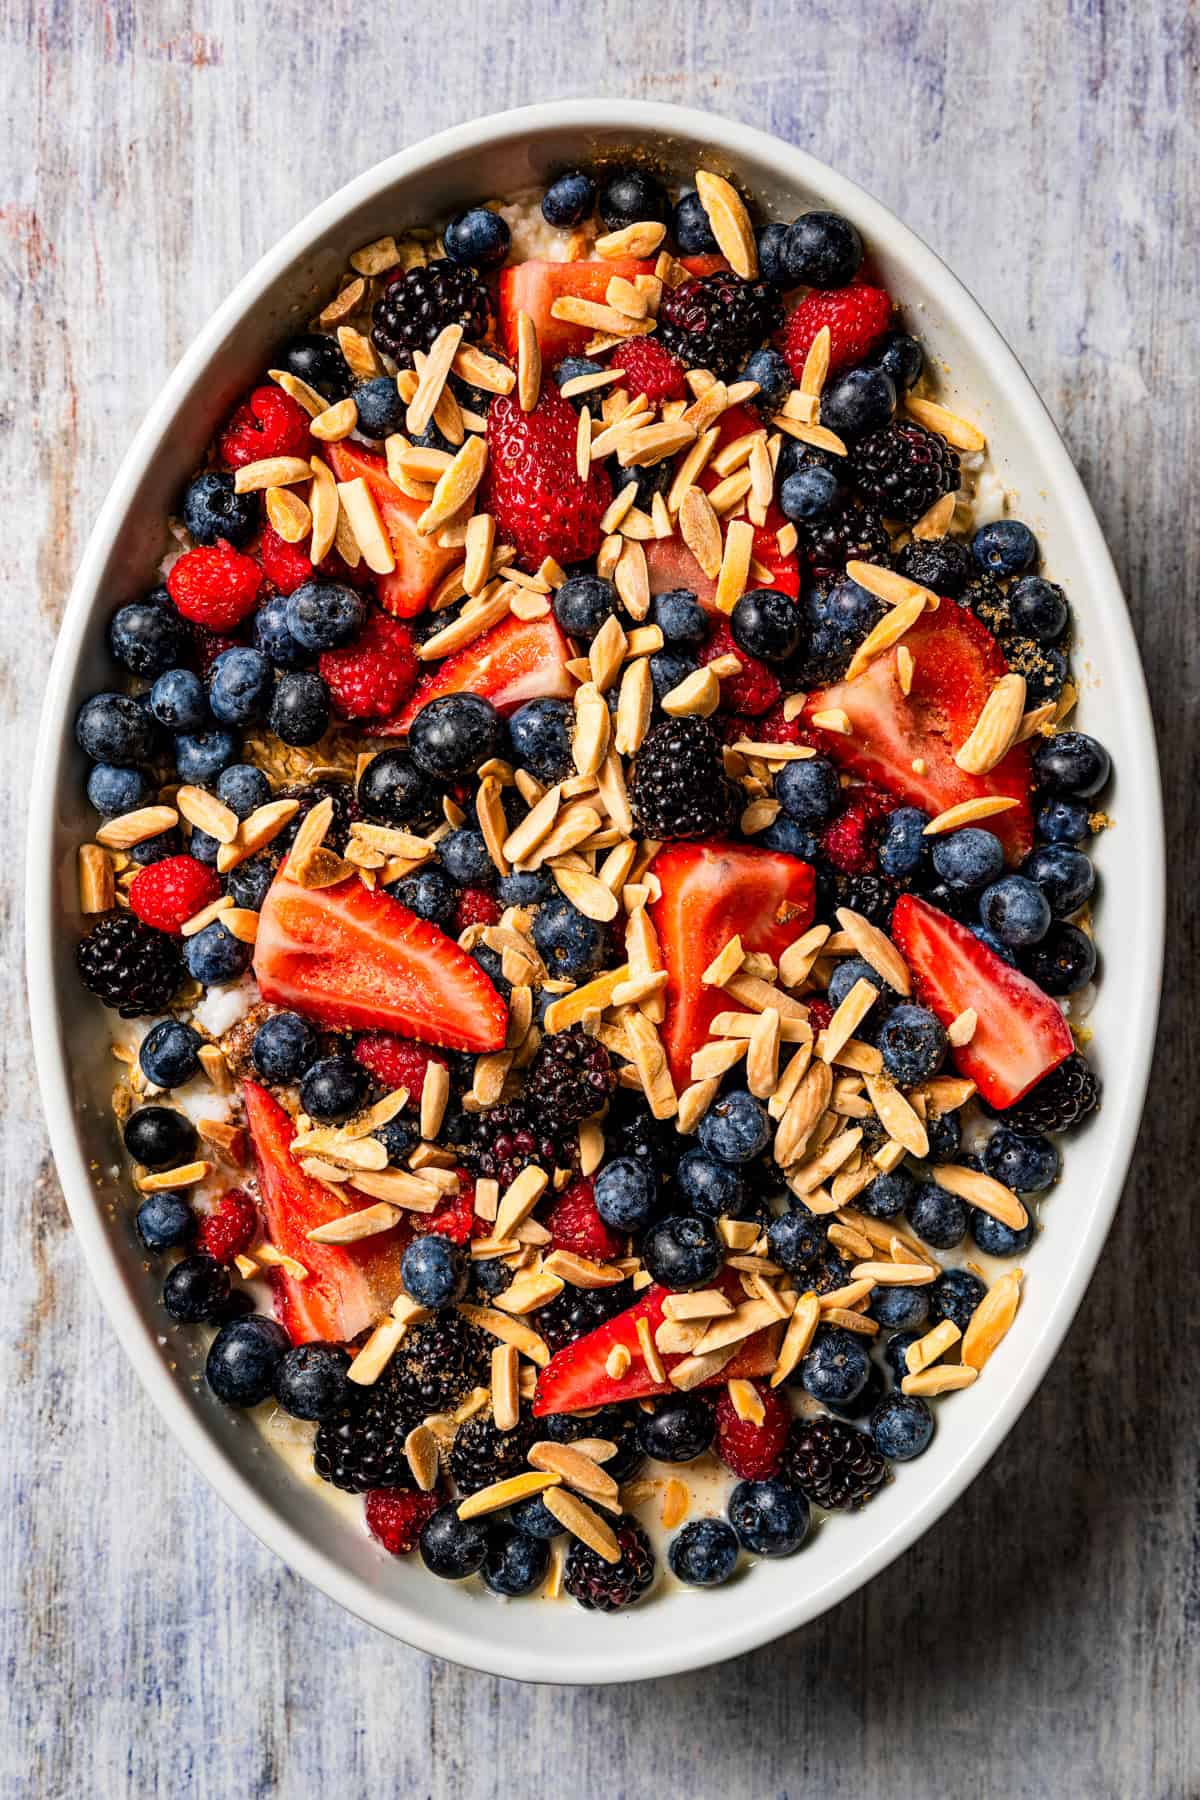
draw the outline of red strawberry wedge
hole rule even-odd
[[[946,1025],[969,1008],[976,1013],[977,1023],[969,1044],[951,1050],[959,1072],[975,1082],[984,1099],[997,1109],[1011,1106],[1074,1052],[1075,1045],[1067,1022],[1056,1004],[1030,979],[1007,964],[979,941],[968,928],[915,896],[902,894],[893,913],[892,935],[914,976],[917,996]]]
[[[450,656],[422,677],[407,703],[397,715],[370,728],[370,735],[392,736],[406,733],[418,711],[431,700],[450,693],[471,692],[490,700],[499,711],[507,715],[530,699],[548,697],[570,699],[575,689],[565,665],[571,652],[567,640],[552,614],[539,619],[524,621],[512,616]]]
[[[559,1350],[538,1377],[532,1411],[535,1416],[583,1411],[614,1402],[668,1394],[675,1391],[669,1381],[656,1381],[644,1362],[637,1329],[639,1319],[645,1319],[652,1339],[664,1317],[663,1307],[670,1291],[654,1284],[633,1305],[598,1328]],[[766,1375],[775,1366],[781,1327],[769,1325],[748,1338],[733,1359],[701,1385],[723,1384],[731,1378]],[[611,1350],[620,1344],[630,1352],[630,1366],[622,1377],[609,1376],[606,1365]],[[729,1270],[716,1283],[736,1305],[745,1297],[735,1274]],[[668,1373],[683,1359],[682,1355],[664,1354],[661,1359]]]
[[[661,1032],[677,1090],[690,1083],[691,1055],[707,1040],[711,1019],[731,1004],[721,989],[702,984],[702,972],[735,933],[741,937],[743,948],[776,957],[810,925],[814,910],[814,872],[809,864],[786,854],[714,840],[673,844],[658,853],[652,866],[663,891],[650,910],[668,973],[666,1017]]]
[[[306,1175],[291,1156],[294,1122],[269,1092],[250,1080],[243,1084],[244,1103],[268,1234],[275,1248],[302,1263],[309,1273],[304,1280],[291,1276],[283,1267],[272,1270],[278,1316],[295,1344],[323,1340],[346,1343],[389,1309],[401,1287],[400,1256],[410,1234],[407,1224],[347,1246],[314,1244],[306,1234],[346,1212],[325,1186]]]
[[[436,927],[416,915],[383,891],[369,891],[356,876],[326,889],[304,889],[283,870],[277,876],[262,906],[253,966],[263,1000],[291,1008],[326,1026],[364,1031],[385,1030],[425,1043],[478,1053],[502,1049],[506,1037],[507,1007],[478,963]]]
[[[953,756],[968,737],[996,680],[1008,670],[1004,655],[989,631],[969,612],[945,600],[937,612],[924,614],[903,638],[915,662],[910,694],[901,693],[893,651],[875,657],[860,677],[810,692],[803,713],[804,724],[821,737],[825,753],[838,765],[882,787],[898,799],[935,815],[962,802],[989,796],[1011,797],[1018,805],[982,822],[1000,839],[1011,862],[1019,860],[1032,845],[1031,772],[1028,747],[1018,744],[986,775],[971,775],[958,768]],[[849,735],[823,730],[812,722],[815,714],[833,709],[845,711],[851,727]]]
[[[639,275],[653,274],[654,259],[617,258],[609,260],[545,261],[533,259],[503,269],[499,278],[499,313],[504,346],[514,362],[517,354],[517,314],[524,311],[535,325],[543,360],[549,367],[569,355],[581,353],[594,332],[592,327],[554,318],[554,301],[570,297],[604,305],[609,283],[615,275],[631,282]],[[682,259],[692,274],[702,274],[728,266],[722,258],[711,255]]]
[[[439,547],[436,534],[420,536],[415,523],[425,509],[425,502],[407,496],[389,479],[385,458],[346,440],[324,446],[324,453],[339,483],[364,478],[379,510],[392,547],[396,569],[376,577],[376,593],[384,610],[399,618],[412,618],[422,613],[442,577],[459,558],[461,551]]]

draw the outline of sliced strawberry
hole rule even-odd
[[[305,1174],[290,1154],[294,1122],[269,1092],[253,1081],[243,1083],[243,1096],[269,1238],[277,1249],[303,1264],[308,1273],[304,1280],[292,1276],[282,1267],[273,1270],[277,1311],[293,1342],[350,1341],[391,1306],[401,1288],[400,1258],[409,1234],[407,1223],[344,1247],[312,1242],[307,1233],[344,1215],[345,1209],[322,1184]]]
[[[730,1004],[720,989],[702,984],[701,974],[733,934],[740,935],[744,949],[776,957],[810,925],[814,910],[814,874],[810,865],[791,855],[716,840],[672,844],[658,853],[652,866],[661,886],[661,896],[651,909],[668,973],[666,1018],[661,1031],[677,1090],[689,1084],[691,1056],[707,1039],[712,1018]]]
[[[418,917],[385,892],[368,890],[356,876],[325,889],[306,889],[290,879],[283,869],[275,879],[261,910],[253,967],[263,999],[294,1009],[324,1025],[365,1031],[382,1030],[456,1050],[487,1052],[504,1047],[508,1008],[478,963],[436,927]]]
[[[1075,1044],[1059,1006],[1030,979],[995,955],[964,925],[912,895],[901,894],[893,913],[892,934],[913,974],[918,998],[946,1025],[970,1008],[978,1018],[969,1044],[952,1049],[953,1061],[963,1075],[974,1081],[986,1101],[997,1108],[1009,1107],[1073,1053]]]
[[[569,355],[580,353],[594,333],[591,326],[574,324],[554,318],[552,310],[555,300],[570,297],[604,305],[608,284],[615,275],[630,281],[653,272],[654,260],[619,258],[610,260],[548,261],[533,259],[503,269],[499,278],[499,314],[504,346],[514,362],[517,354],[517,314],[526,312],[536,328],[543,359],[549,367]],[[692,273],[701,274],[728,265],[718,256],[683,259]]]
[[[388,476],[385,458],[347,440],[325,446],[325,455],[339,483],[362,478],[367,482],[389,536],[396,565],[393,572],[376,576],[376,590],[381,607],[398,618],[410,618],[422,613],[442,576],[461,556],[460,550],[439,547],[436,532],[424,537],[418,534],[415,523],[425,509],[425,502],[405,496]]]
[[[390,736],[406,734],[416,713],[431,699],[447,694],[467,691],[482,695],[506,715],[533,698],[570,698],[575,687],[565,667],[571,647],[552,613],[527,622],[512,615],[426,673],[399,714],[370,728],[370,736]]]
[[[560,1349],[540,1374],[532,1408],[534,1416],[584,1411],[606,1404],[675,1392],[669,1381],[656,1381],[645,1364],[637,1331],[638,1320],[645,1319],[652,1339],[663,1318],[669,1290],[654,1284],[633,1305],[598,1328]],[[748,1338],[732,1360],[701,1386],[713,1386],[734,1377],[764,1375],[775,1366],[780,1328],[770,1325]],[[630,1366],[622,1377],[612,1378],[605,1367],[611,1350],[620,1344],[630,1352]],[[736,1305],[744,1296],[734,1271],[727,1271],[716,1283]],[[664,1354],[661,1359],[668,1373],[683,1359],[679,1354]]]
[[[835,708],[846,712],[851,733],[821,732],[824,752],[839,765],[887,789],[896,798],[935,815],[958,803],[986,796],[1012,797],[1019,805],[984,821],[1001,841],[1011,861],[1019,860],[1032,845],[1030,760],[1027,746],[1017,745],[986,775],[967,774],[954,763],[954,754],[968,737],[988,696],[1008,666],[998,643],[973,614],[945,600],[937,612],[924,614],[903,638],[915,663],[909,695],[901,693],[893,652],[875,656],[862,676],[810,692],[802,717],[812,731],[814,714]]]

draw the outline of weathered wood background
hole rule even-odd
[[[930,1537],[866,1591],[793,1638],[712,1673],[602,1692],[517,1686],[436,1663],[378,1637],[292,1577],[202,1487],[149,1408],[105,1323],[74,1246],[37,1118],[19,966],[19,900],[10,892],[3,920],[3,1316],[0,1443],[0,1790],[6,1796],[556,1796],[779,1796],[1180,1797],[1200,1795],[1195,1116],[1195,884],[1198,517],[1197,512],[1198,12],[1184,0],[1010,0],[1002,7],[875,0],[569,5],[560,0],[441,0],[433,8],[287,0],[5,0],[0,225],[6,356],[3,567],[3,842],[20,844],[40,686],[77,551],[130,434],[177,356],[238,275],[318,198],[382,155],[454,120],[537,99],[600,91],[705,104],[774,131],[846,170],[892,205],[962,273],[1025,361],[1067,437],[1107,530],[1134,610],[1162,735],[1175,889],[1162,1043],[1134,1174],[1102,1267],[1056,1368],[994,1464]]]

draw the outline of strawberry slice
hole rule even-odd
[[[410,618],[422,613],[443,575],[461,556],[460,550],[439,547],[436,533],[420,537],[415,523],[425,509],[425,502],[405,496],[388,476],[385,458],[347,440],[324,446],[324,453],[339,483],[364,478],[374,498],[390,540],[396,566],[393,572],[376,576],[376,590],[381,607],[398,618]]]
[[[543,359],[549,367],[569,355],[581,353],[594,332],[592,327],[555,319],[552,310],[555,301],[569,296],[604,305],[608,284],[615,275],[629,281],[653,273],[654,259],[617,258],[612,260],[546,261],[533,259],[502,269],[499,279],[499,316],[504,345],[511,359],[517,360],[517,314],[525,311],[535,326]],[[703,274],[727,266],[723,258],[711,255],[682,259],[692,274]]]
[[[278,874],[261,909],[253,969],[264,1000],[290,1007],[325,1025],[366,1031],[382,1030],[456,1050],[487,1052],[504,1047],[508,1009],[479,964],[441,931],[383,892],[368,890],[356,876],[326,889],[305,889],[288,877],[285,868]]]
[[[571,653],[566,637],[552,614],[526,622],[512,615],[426,673],[400,713],[369,728],[370,736],[396,736],[407,732],[417,712],[429,701],[442,695],[468,691],[486,698],[505,715],[531,699],[549,697],[570,699],[575,687],[564,665]]]
[[[1019,801],[1016,807],[983,822],[1003,843],[1010,861],[1018,861],[1032,845],[1031,773],[1028,747],[1018,744],[987,775],[971,775],[957,767],[953,757],[970,733],[989,693],[1008,667],[1001,648],[986,627],[968,611],[944,600],[937,612],[923,614],[903,638],[915,662],[910,694],[901,693],[893,652],[875,657],[861,676],[810,692],[801,718],[814,733],[820,732],[823,750],[837,764],[888,790],[898,799],[935,815],[954,805],[980,797],[1005,796]],[[850,735],[823,731],[812,722],[814,714],[831,709],[842,709],[850,721]]]
[[[668,972],[666,1016],[661,1032],[677,1090],[689,1084],[691,1056],[707,1039],[712,1018],[731,1004],[720,989],[702,984],[701,973],[733,935],[740,935],[744,949],[777,957],[810,925],[814,911],[814,872],[809,864],[787,854],[715,840],[672,844],[657,854],[652,866],[663,891],[650,910]]]
[[[401,1254],[410,1234],[407,1223],[345,1247],[311,1242],[308,1232],[345,1214],[345,1209],[322,1184],[305,1174],[290,1154],[294,1123],[270,1093],[253,1081],[243,1083],[243,1097],[269,1238],[277,1249],[301,1262],[308,1271],[306,1279],[295,1278],[282,1267],[272,1270],[277,1312],[294,1343],[351,1340],[390,1307],[401,1289]]]
[[[1074,1052],[1075,1045],[1068,1025],[1058,1006],[1028,977],[1005,963],[960,923],[916,897],[902,893],[893,913],[892,935],[914,976],[918,998],[946,1025],[970,1007],[978,1018],[970,1043],[951,1051],[959,1073],[974,1081],[987,1103],[999,1108],[1011,1106]]]
[[[664,1316],[664,1304],[671,1291],[654,1284],[630,1307],[591,1332],[569,1344],[555,1354],[539,1376],[532,1408],[534,1416],[583,1411],[614,1402],[674,1393],[669,1381],[656,1381],[645,1365],[637,1330],[638,1320],[645,1319],[652,1339]],[[700,1385],[707,1386],[722,1384],[734,1377],[764,1376],[775,1366],[781,1327],[768,1325],[747,1339],[730,1362]],[[607,1373],[606,1363],[611,1350],[621,1344],[631,1353],[630,1367],[617,1379]],[[734,1271],[725,1271],[715,1284],[736,1304],[745,1298]],[[668,1373],[684,1358],[679,1354],[664,1354],[661,1359]]]

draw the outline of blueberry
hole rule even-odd
[[[725,1521],[711,1518],[701,1518],[688,1522],[672,1541],[668,1550],[668,1563],[675,1577],[689,1586],[710,1587],[720,1585],[729,1579],[734,1572],[739,1554],[739,1544],[736,1532]]]
[[[742,1546],[749,1552],[766,1557],[788,1556],[799,1550],[808,1534],[810,1519],[809,1502],[799,1491],[779,1478],[760,1481],[743,1481],[738,1483],[730,1495],[727,1508],[729,1520]]]
[[[1008,596],[1009,612],[1016,631],[1043,644],[1055,644],[1061,639],[1069,621],[1069,607],[1063,589],[1057,584],[1037,576],[1026,576],[1015,583]]]
[[[564,896],[555,896],[541,906],[531,928],[534,943],[552,976],[578,980],[598,970],[603,964],[608,951],[609,939],[604,926],[582,914]]]
[[[687,1151],[678,1163],[675,1173],[676,1186],[681,1197],[694,1212],[711,1220],[721,1216],[738,1217],[746,1199],[745,1182],[739,1170],[710,1156],[705,1150],[696,1147]]]
[[[876,1287],[868,1304],[869,1315],[885,1330],[920,1331],[928,1319],[929,1301],[923,1287],[888,1286]]]
[[[288,629],[296,642],[308,653],[317,653],[343,647],[351,642],[361,631],[366,615],[366,602],[362,594],[346,585],[322,579],[313,579],[296,588],[288,598],[286,617]]]
[[[808,759],[786,763],[776,778],[775,794],[785,814],[795,822],[808,826],[818,826],[826,823],[840,803],[841,789],[837,769],[827,758],[817,756]]]
[[[1022,874],[1007,874],[986,888],[980,898],[980,915],[984,927],[1010,948],[1024,948],[1041,941],[1051,922],[1051,907],[1041,888],[1032,880]]]
[[[195,1129],[186,1115],[176,1109],[160,1105],[141,1106],[129,1115],[123,1130],[123,1144],[134,1161],[153,1171],[185,1164],[193,1154],[197,1143]]]
[[[331,1417],[350,1401],[354,1390],[346,1378],[351,1359],[347,1351],[339,1345],[323,1342],[312,1342],[295,1346],[287,1351],[276,1366],[274,1378],[274,1395],[280,1406],[293,1417],[308,1421],[322,1421]]]
[[[1096,968],[1097,954],[1093,940],[1077,926],[1056,919],[1039,943],[1024,952],[1021,966],[1047,994],[1057,997],[1072,994],[1084,986],[1092,977]]]
[[[182,507],[183,523],[197,544],[213,546],[222,538],[238,549],[244,549],[256,532],[259,524],[257,497],[254,493],[235,493],[234,476],[222,471],[208,471],[194,479],[185,492]]]
[[[1068,730],[1040,742],[1034,747],[1033,760],[1036,776],[1043,787],[1053,794],[1064,794],[1084,799],[1094,797],[1108,780],[1111,770],[1111,760],[1108,753],[1097,740],[1082,732]]]
[[[419,1552],[423,1563],[434,1575],[444,1579],[459,1580],[474,1574],[482,1567],[488,1551],[488,1529],[484,1519],[459,1520],[456,1502],[441,1508],[428,1519],[420,1531]]]
[[[781,814],[767,829],[757,836],[755,841],[770,850],[797,857],[802,860],[811,862],[816,857],[818,849],[817,838],[813,832]]]
[[[149,695],[150,708],[158,722],[171,732],[199,732],[212,723],[208,695],[200,676],[190,669],[175,668],[166,671],[156,678]]]
[[[984,1254],[1002,1258],[1023,1255],[1033,1240],[1036,1228],[1032,1217],[1027,1218],[1026,1224],[1018,1230],[1010,1227],[979,1208],[970,1208],[970,1231],[976,1245]]]
[[[756,238],[760,278],[775,286],[786,287],[791,284],[786,265],[786,249],[789,227],[784,223],[776,221],[759,228]]]
[[[442,866],[451,881],[460,886],[490,885],[496,874],[481,831],[472,826],[463,826],[450,831],[439,843],[438,854]]]
[[[353,395],[357,411],[356,429],[363,437],[378,441],[404,429],[406,405],[399,393],[395,380],[387,375],[357,384]]]
[[[1034,564],[1039,554],[1037,539],[1028,526],[1018,520],[1003,518],[984,525],[977,530],[972,540],[972,552],[979,567],[988,573],[1002,577],[1020,575]]]
[[[1010,967],[1017,967],[1017,958],[1015,952],[1000,940],[996,935],[981,924],[970,924],[969,928],[978,941]]]
[[[239,979],[249,967],[253,954],[253,945],[234,937],[217,919],[184,942],[184,955],[190,975],[204,987],[223,985]]]
[[[788,475],[780,485],[778,498],[780,509],[788,519],[798,524],[805,524],[827,518],[840,499],[841,489],[835,473],[822,464],[809,464]]]
[[[232,731],[221,728],[177,735],[174,740],[174,760],[177,773],[182,783],[201,785],[214,781],[231,764],[237,760],[240,752],[239,740]]]
[[[503,745],[504,729],[499,715],[489,701],[472,693],[464,692],[444,696],[428,702],[416,715],[409,732],[409,748],[418,768],[435,780],[454,781],[474,773],[482,763],[499,754]]]
[[[541,871],[515,871],[508,876],[501,878],[497,886],[498,898],[503,906],[517,906],[536,905],[549,899],[553,891],[553,885],[549,877]],[[557,996],[549,995],[547,999],[551,1000]],[[538,990],[540,996],[545,990]]]
[[[930,841],[923,836],[925,826],[930,822],[928,813],[914,807],[902,807],[886,816],[877,851],[881,871],[892,878],[902,878],[914,874],[923,865]]]
[[[1068,664],[1065,654],[1057,647],[1039,645],[1033,638],[1011,637],[1006,640],[1005,648],[1010,670],[1023,676],[1026,682],[1026,703],[1030,708],[1059,698],[1068,673]]]
[[[553,599],[553,608],[556,619],[564,631],[581,641],[589,642],[618,608],[617,592],[613,583],[601,576],[586,573],[571,577],[558,588]]]
[[[360,1065],[343,1055],[333,1055],[319,1059],[307,1068],[300,1085],[300,1098],[303,1109],[317,1122],[334,1124],[342,1123],[361,1108],[366,1096],[368,1078]]]
[[[1095,877],[1093,866],[1086,855],[1065,843],[1053,843],[1037,847],[1026,857],[1022,865],[1022,873],[1037,885],[1046,898],[1052,915],[1056,918],[1066,917],[1075,912],[1089,899],[1094,889]]]
[[[984,1282],[966,1269],[953,1268],[945,1270],[929,1287],[932,1321],[936,1323],[949,1318],[961,1331],[965,1331],[973,1314],[985,1295],[986,1289]]]
[[[812,211],[798,217],[788,230],[784,253],[789,284],[829,289],[845,286],[852,281],[862,262],[864,254],[863,241],[856,227],[843,216],[828,211]]]
[[[140,1240],[146,1249],[153,1252],[185,1247],[193,1240],[196,1229],[195,1218],[184,1194],[169,1189],[150,1194],[141,1204],[136,1215],[136,1229]]]
[[[821,1403],[850,1404],[857,1398],[867,1381],[870,1370],[870,1358],[860,1338],[839,1327],[821,1327],[810,1350],[801,1360],[799,1373],[802,1385],[811,1398]]]
[[[795,1276],[802,1276],[808,1273],[823,1254],[827,1246],[825,1231],[814,1217],[801,1207],[797,1207],[773,1220],[768,1230],[768,1243],[770,1255],[786,1272]]]
[[[514,760],[517,766],[524,768],[545,784],[552,785],[566,776],[573,768],[571,752],[575,711],[568,701],[556,698],[534,699],[519,708],[509,717],[509,730]]]
[[[530,1536],[549,1541],[562,1535],[566,1529],[545,1505],[540,1495],[535,1494],[526,1500],[519,1502],[510,1509],[508,1516],[512,1524],[520,1531]],[[475,1270],[477,1280],[481,1270],[491,1265],[483,1262]]]
[[[839,962],[829,982],[828,993],[829,1004],[837,1008],[860,980],[865,980],[875,987],[881,994],[888,990],[883,976],[861,957],[851,957]]]
[[[918,1396],[891,1393],[871,1412],[870,1431],[877,1450],[892,1461],[909,1461],[920,1455],[928,1448],[934,1429],[933,1416],[926,1402]]]
[[[881,369],[893,382],[898,393],[912,387],[923,370],[925,359],[921,343],[909,334],[893,330],[877,343],[866,359],[869,366]]]
[[[772,411],[777,410],[786,399],[792,383],[789,366],[780,352],[770,348],[761,348],[751,353],[738,379],[757,382],[760,391],[756,398],[761,405]]]
[[[445,254],[452,262],[482,270],[496,269],[503,265],[509,253],[511,238],[509,227],[499,213],[485,207],[474,207],[457,214],[445,228],[443,235]]]
[[[293,636],[288,625],[288,597],[281,594],[270,596],[254,615],[252,635],[255,647],[277,668],[290,671],[298,669],[312,660],[310,653]]]
[[[844,663],[883,615],[880,602],[848,577],[827,588],[815,588],[802,596],[801,607],[809,637],[807,659],[818,670]]]
[[[88,776],[87,795],[90,803],[104,818],[112,818],[139,808],[151,802],[154,791],[153,785],[144,772],[136,768],[123,768],[101,763],[93,766]]]
[[[503,976],[501,956],[480,942],[471,954],[492,983],[498,994],[507,999],[511,993],[511,983]]]
[[[722,1266],[723,1247],[715,1227],[709,1219],[693,1213],[665,1218],[649,1228],[641,1245],[642,1261],[657,1283],[675,1293],[701,1288],[715,1279]]]
[[[915,1004],[903,1003],[894,1008],[879,1030],[877,1042],[882,1055],[885,1071],[898,1083],[906,1086],[925,1080],[937,1072],[945,1057],[947,1046],[945,1030],[935,1016],[926,1009]]]
[[[430,1233],[415,1237],[404,1250],[401,1265],[401,1278],[406,1294],[419,1306],[436,1309],[455,1303],[465,1295],[467,1280],[467,1264],[462,1248],[443,1235]]]
[[[250,911],[260,911],[275,875],[275,867],[269,859],[257,856],[240,864],[227,876],[227,891],[235,906]]]
[[[404,750],[393,749],[374,756],[358,778],[356,800],[360,814],[370,822],[412,829],[432,824],[441,816],[439,798],[430,780]]]
[[[533,1593],[545,1579],[549,1568],[550,1552],[548,1543],[543,1539],[503,1525],[492,1525],[488,1533],[488,1550],[481,1570],[484,1583],[493,1592],[506,1598],[518,1598]]]
[[[164,1020],[152,1027],[143,1039],[139,1048],[139,1063],[143,1074],[152,1085],[166,1089],[182,1085],[196,1076],[200,1068],[197,1052],[203,1040],[192,1027],[178,1020]]]
[[[172,1318],[181,1323],[190,1324],[212,1321],[230,1297],[231,1282],[227,1270],[211,1256],[199,1253],[186,1256],[172,1268],[165,1279],[162,1296],[163,1305]]]
[[[896,407],[896,389],[888,376],[880,369],[856,368],[835,376],[826,388],[821,398],[820,423],[844,438],[857,438],[887,425]]]
[[[965,1235],[967,1226],[967,1209],[959,1198],[931,1182],[917,1184],[907,1207],[907,1217],[913,1229],[922,1240],[939,1250],[950,1249],[959,1244]]]
[[[928,1143],[928,1160],[932,1162],[947,1162],[957,1157],[961,1143],[961,1126],[956,1113],[949,1112],[939,1115],[930,1113],[925,1120]]]
[[[278,353],[275,365],[304,381],[328,400],[335,401],[348,396],[352,386],[351,372],[337,341],[332,337],[317,333],[304,333],[289,340]]]
[[[271,786],[265,774],[255,766],[243,763],[231,765],[222,772],[217,783],[217,798],[230,809],[242,821],[271,798]]]
[[[654,1411],[640,1416],[637,1432],[638,1442],[643,1453],[653,1460],[665,1463],[683,1463],[695,1460],[710,1448],[715,1433],[715,1417],[709,1401],[698,1393],[681,1392],[667,1396],[657,1402]]]
[[[316,1059],[319,1052],[318,1035],[308,1021],[296,1012],[282,1011],[271,1015],[262,1022],[254,1036],[251,1046],[251,1059],[257,1072],[268,1082],[285,1084],[297,1081]]]
[[[620,1157],[606,1164],[594,1178],[594,1202],[601,1219],[614,1230],[625,1232],[640,1232],[649,1221],[657,1198],[657,1185],[652,1173],[635,1157]]]
[[[247,647],[237,647],[221,652],[214,661],[209,688],[209,703],[214,716],[221,724],[244,727],[261,718],[269,705],[274,676],[273,667],[261,651]]]
[[[963,893],[974,892],[997,880],[1004,870],[1004,852],[1001,844],[994,834],[978,827],[968,827],[935,838],[932,856],[934,870],[951,888]]]
[[[541,211],[547,223],[558,229],[567,229],[580,224],[592,214],[596,201],[596,186],[590,175],[580,169],[572,169],[557,177],[546,190],[541,203]]]
[[[662,632],[665,643],[672,646],[697,646],[705,641],[709,629],[707,616],[692,591],[685,589],[673,589],[655,596],[652,602],[651,620]]]
[[[119,609],[110,622],[108,633],[109,648],[114,659],[133,674],[151,678],[184,661],[190,646],[190,635],[184,622],[171,603],[165,589],[158,589],[144,599],[131,602]]]
[[[598,199],[600,214],[607,231],[611,232],[639,222],[666,222],[668,215],[667,196],[660,182],[649,171],[636,167],[621,167],[608,173],[601,186]]]
[[[258,1404],[272,1394],[278,1365],[289,1346],[288,1334],[277,1321],[261,1315],[253,1314],[222,1325],[208,1352],[205,1373],[210,1390],[225,1404],[246,1407]]]
[[[310,671],[283,673],[277,684],[268,719],[270,730],[285,743],[294,747],[305,747],[317,742],[328,728],[330,720],[330,700],[328,688],[319,675]]]
[[[1053,844],[1078,845],[1091,835],[1091,826],[1088,806],[1083,800],[1066,796],[1050,796],[1039,808],[1036,821],[1039,834]]]
[[[770,1126],[765,1109],[747,1090],[735,1089],[719,1097],[701,1120],[698,1131],[701,1146],[713,1156],[730,1164],[739,1165],[751,1161],[765,1149],[770,1139]]]
[[[137,700],[125,694],[101,693],[91,697],[82,704],[76,717],[75,738],[80,748],[95,762],[127,767],[152,761],[155,752],[157,737],[155,721]]]
[[[1036,1133],[1021,1134],[1001,1124],[988,1140],[982,1153],[983,1171],[1018,1193],[1037,1193],[1050,1186],[1058,1176],[1060,1165],[1059,1152],[1049,1139]]]
[[[905,1330],[889,1338],[884,1347],[884,1356],[891,1370],[894,1383],[898,1386],[908,1372],[906,1362],[906,1352],[922,1333],[921,1330]],[[926,1294],[926,1318],[928,1315],[928,1298]],[[925,1289],[917,1290],[924,1295]]]
[[[387,890],[411,912],[444,930],[450,928],[458,901],[454,884],[446,873],[434,865],[406,877]]]
[[[419,1129],[415,1123],[401,1117],[397,1117],[376,1128],[373,1134],[384,1145],[388,1161],[393,1166],[400,1166],[408,1155],[416,1146],[420,1138]]]
[[[681,255],[701,255],[719,253],[719,246],[715,237],[706,211],[696,189],[682,191],[674,207],[672,222],[672,233]]]
[[[870,1412],[879,1402],[887,1391],[887,1383],[883,1372],[876,1363],[870,1362],[866,1384],[854,1400],[845,1404],[829,1403],[829,1411],[838,1417],[850,1420],[857,1419]]]
[[[210,867],[215,869],[220,849],[220,844],[218,839],[198,827],[193,827],[188,842],[188,852],[193,858]]]
[[[897,1217],[911,1202],[915,1188],[914,1178],[904,1165],[900,1164],[893,1170],[877,1175],[858,1197],[856,1204],[863,1211],[875,1218],[885,1220]]]
[[[742,595],[736,603],[731,616],[731,629],[735,643],[748,654],[770,664],[784,663],[798,648],[801,632],[801,619],[796,601],[784,593],[769,588],[752,590]]]

